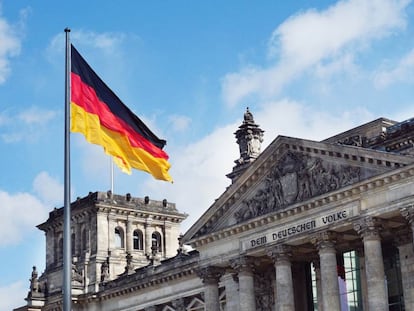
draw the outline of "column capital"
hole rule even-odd
[[[224,272],[224,269],[219,267],[213,266],[210,266],[206,267],[200,268],[196,270],[197,275],[202,279],[203,283],[213,284],[214,283],[218,283],[220,278]]]
[[[374,217],[370,216],[366,216],[366,217],[360,219],[355,222],[354,223],[354,230],[364,239],[372,240],[376,240],[380,239],[380,232],[382,229],[381,221],[378,219]]]
[[[279,244],[272,247],[267,250],[267,255],[272,258],[272,259],[275,264],[278,263],[290,263],[290,260],[292,256],[292,248],[290,245],[284,244]]]
[[[230,279],[234,281],[234,282],[238,282],[238,278],[237,271],[236,271],[232,268],[227,268],[223,271],[223,275],[221,276],[221,280],[223,281],[227,279]]]
[[[331,250],[335,250],[336,238],[336,233],[331,231],[324,231],[316,234],[311,237],[311,243],[315,245],[319,251]]]
[[[405,218],[410,225],[414,225],[414,207],[413,205],[409,205],[409,206],[404,207],[400,209],[400,211],[401,215]]]
[[[241,272],[252,272],[254,269],[254,260],[252,257],[246,256],[241,256],[237,258],[230,260],[230,266],[236,271],[240,273]]]

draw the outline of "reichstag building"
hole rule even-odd
[[[264,133],[248,109],[235,133],[240,155],[228,176],[231,184],[184,235],[180,235],[180,224],[187,216],[173,203],[146,197],[140,198],[108,192],[94,192],[71,203],[72,263],[72,306],[75,311],[121,310],[126,311],[271,311],[357,311],[414,310],[414,262],[413,239],[414,217],[414,118],[401,122],[380,118],[321,141],[279,136],[265,149],[260,150]],[[62,309],[62,288],[63,208],[51,210],[47,220],[36,227],[45,233],[46,255],[45,271],[32,270],[26,305],[14,310],[49,311]]]

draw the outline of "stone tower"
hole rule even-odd
[[[86,197],[79,198],[71,204],[71,227],[72,265],[72,296],[80,295],[88,293],[96,293],[107,282],[127,274],[135,273],[135,269],[152,264],[158,263],[162,260],[175,256],[179,247],[178,239],[180,235],[180,223],[188,216],[177,211],[175,204],[169,202],[165,199],[161,201],[152,200],[148,197],[142,198],[136,198],[129,195],[114,195],[110,191],[89,193]],[[36,281],[35,291],[40,300],[52,301],[61,297],[62,288],[63,248],[63,208],[55,208],[44,223],[37,225],[39,229],[45,232],[46,240],[46,267],[44,272]]]
[[[244,120],[235,133],[236,141],[239,146],[240,158],[234,161],[236,165],[233,168],[232,172],[227,175],[230,179],[234,182],[243,171],[257,158],[261,151],[261,144],[263,141],[263,135],[264,131],[255,123],[253,115],[247,106],[246,112],[244,114]]]

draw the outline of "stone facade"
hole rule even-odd
[[[413,310],[414,306],[414,256],[413,245],[414,211],[414,120],[398,122],[381,118],[319,142],[279,135],[264,151],[260,152],[263,132],[255,122],[252,113],[247,109],[242,124],[235,133],[241,156],[230,174],[231,184],[181,238],[178,234],[180,222],[187,216],[178,212],[172,203],[112,195],[108,193],[94,193],[72,203],[73,255],[73,310],[169,311],[196,310],[221,311],[271,311]],[[41,276],[33,269],[27,305],[18,310],[60,310],[62,211],[58,209],[51,212],[48,221],[38,226],[46,235],[46,269]]]

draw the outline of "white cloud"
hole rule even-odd
[[[258,95],[263,98],[270,98],[279,93],[281,89],[298,76],[308,70],[321,67],[321,62],[325,62],[323,66],[337,70],[347,68],[354,54],[362,50],[374,40],[390,35],[394,31],[404,28],[406,23],[404,10],[410,1],[384,0],[368,1],[350,0],[348,1],[341,1],[323,11],[309,10],[289,18],[274,31],[269,41],[268,52],[269,58],[276,60],[274,64],[261,68],[257,66],[249,65],[237,72],[228,74],[222,79],[222,95],[225,102],[229,105],[234,105],[251,95]]]
[[[20,307],[28,303],[24,301],[24,297],[26,297],[28,292],[28,282],[26,283],[22,281],[18,281],[13,283],[0,287],[0,310],[12,310],[15,308]]]
[[[105,154],[104,150],[101,146],[88,143],[82,134],[74,133],[74,135],[71,135],[72,140],[71,147],[72,158],[77,158],[80,160],[82,172],[83,176],[91,178],[95,180],[102,180],[103,178],[107,178],[109,184],[110,158],[109,156]],[[72,175],[77,174],[75,169]]]
[[[26,109],[17,115],[17,119],[21,120],[24,124],[31,125],[39,125],[47,123],[57,115],[56,111],[47,110],[41,109],[37,107],[33,107]]]
[[[4,83],[11,72],[10,63],[11,58],[16,56],[20,53],[21,45],[21,41],[20,36],[17,31],[17,28],[12,25],[4,18],[0,16],[0,70],[0,84]]]
[[[175,148],[169,152],[172,166],[170,173],[174,180],[174,184],[164,183],[150,179],[139,192],[147,193],[152,197],[159,199],[160,192],[170,201],[176,203],[178,210],[190,215],[182,227],[183,232],[197,219],[207,207],[213,203],[214,198],[223,192],[230,183],[230,180],[224,175],[231,172],[234,160],[238,158],[238,148],[233,133],[241,123],[233,123],[217,129],[213,132],[195,143],[185,146]]]
[[[56,111],[42,109],[38,107],[34,106],[11,115],[4,112],[0,115],[0,127],[2,127],[2,133],[0,136],[1,140],[6,143],[14,143],[22,141],[35,141],[40,138],[43,132],[57,115]],[[31,133],[31,135],[27,135],[27,133]]]
[[[175,202],[179,211],[189,214],[189,218],[185,221],[182,227],[183,231],[187,230],[199,217],[225,190],[232,183],[225,175],[231,172],[235,160],[239,158],[239,149],[233,134],[242,123],[243,115],[241,114],[239,120],[216,129],[211,133],[200,140],[182,148],[178,147],[170,151],[172,167],[170,172],[174,179],[174,184],[163,183],[149,179],[145,185],[138,191],[158,199],[161,192],[170,202]],[[278,101],[267,102],[260,108],[252,111],[255,122],[265,131],[262,151],[267,146],[279,135],[283,135],[308,139],[321,140],[372,119],[370,113],[362,109],[344,112],[339,115],[308,108],[306,104],[286,99]]]
[[[63,206],[63,195],[64,191],[62,183],[58,182],[56,178],[52,178],[46,171],[41,171],[35,178],[33,182],[33,189],[34,191],[42,202],[47,205],[50,209],[54,206]]]
[[[319,141],[349,129],[355,126],[371,120],[373,117],[367,110],[360,108],[350,111],[344,111],[338,115],[333,112],[318,111],[306,104],[287,99],[282,100],[266,102],[261,109],[255,113],[255,120],[265,131],[265,139],[264,146],[267,146],[276,136],[281,135]]]
[[[191,123],[191,118],[181,115],[171,115],[169,118],[169,122],[170,122],[174,131],[182,131],[187,130]]]
[[[34,230],[36,225],[46,220],[48,213],[52,208],[51,204],[61,203],[62,186],[56,180],[52,178],[45,172],[41,172],[35,177],[33,182],[34,194],[26,192],[14,193],[12,194],[0,189],[0,197],[2,217],[0,219],[0,236],[3,236],[0,240],[0,247],[14,244],[20,242],[25,235]]]
[[[399,61],[397,65],[392,64],[392,69],[387,66],[383,69],[379,71],[374,74],[374,83],[376,87],[381,88],[386,87],[394,83],[403,82],[410,82],[414,81],[414,49],[408,53]]]
[[[0,220],[0,234],[2,238],[0,241],[0,246],[11,245],[21,241],[24,235],[31,231],[38,224],[46,219],[47,211],[51,207],[46,207],[38,198],[31,194],[27,193],[19,193],[11,194],[0,190],[0,199],[2,216]]]

